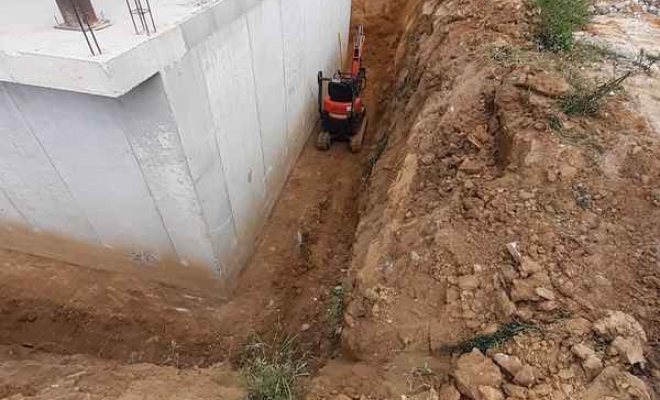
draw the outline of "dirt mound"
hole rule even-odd
[[[530,49],[527,40],[529,13],[525,3],[513,0],[488,1],[427,1],[415,10],[394,58],[396,85],[386,103],[380,127],[386,147],[374,168],[357,235],[353,261],[354,287],[345,318],[343,345],[347,357],[374,370],[372,392],[358,376],[333,386],[320,378],[310,397],[321,398],[335,391],[356,397],[389,398],[404,396],[433,399],[456,388],[467,399],[529,398],[651,398],[658,386],[660,329],[658,316],[660,271],[658,261],[660,158],[659,137],[642,117],[628,107],[625,95],[612,93],[596,117],[576,117],[563,114],[559,99],[574,89],[564,72],[565,60]],[[482,383],[469,372],[483,371],[486,364],[493,366],[504,378]],[[609,317],[626,321],[627,329],[603,332]],[[333,363],[321,373],[336,374]]]
[[[7,398],[13,400],[48,400],[57,399],[80,400],[132,399],[174,400],[184,398],[194,400],[218,399],[237,400],[244,398],[246,392],[237,384],[241,381],[229,368],[220,365],[206,369],[179,370],[173,367],[159,367],[152,364],[139,364],[127,365],[82,355],[63,357],[33,351],[20,346],[0,346],[0,398]]]

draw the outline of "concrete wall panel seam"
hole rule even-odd
[[[235,245],[236,232],[234,228],[232,212],[223,169],[223,159],[218,150],[214,125],[212,119],[207,88],[200,63],[200,52],[204,49],[203,45],[195,48],[181,60],[163,71],[161,75],[164,85],[165,93],[175,118],[180,140],[190,172],[194,180],[194,188],[208,231],[207,231],[214,254],[213,264],[219,268],[222,277],[226,277],[235,268],[235,262],[231,258]]]
[[[29,133],[34,139],[55,172],[58,178],[65,188],[68,194],[75,202],[78,209],[94,237],[97,244],[101,245],[102,243],[101,237],[84,210],[80,207],[78,207],[79,202],[74,195],[68,183],[59,170],[53,161],[50,155],[39,138],[36,134],[34,128],[25,116],[13,97],[11,91],[6,91],[9,100],[22,120]],[[33,225],[38,227],[39,223],[33,223]]]
[[[12,207],[15,212],[22,220],[23,221],[18,221],[26,225],[32,229],[35,229],[34,225],[32,224],[26,216],[17,206],[11,197],[6,192],[4,188],[0,186],[0,195],[5,198],[10,207]],[[0,217],[2,217],[2,214],[0,214]]]
[[[282,14],[282,2],[287,0],[277,0],[279,6],[280,20],[280,30],[282,50],[283,57],[282,58],[282,67],[284,87],[284,93],[285,101],[284,105],[285,109],[285,116],[286,138],[286,154],[288,158],[290,151],[289,145],[290,141],[289,126],[289,119],[288,121],[289,111],[288,86],[286,68],[286,64],[287,56],[286,47],[284,44],[285,35],[284,37],[284,28],[283,24],[284,20]]]
[[[224,177],[223,182],[229,205],[232,224],[232,229],[234,233],[234,237],[238,240],[239,234],[234,214],[234,207],[230,194],[227,176],[226,169],[224,165],[224,162],[220,148],[219,138],[216,131],[213,135],[214,139],[215,147],[223,176]],[[203,87],[206,92],[207,98],[210,98],[210,94],[208,92],[208,85],[204,84]]]
[[[155,198],[147,179],[142,165],[136,153],[132,143],[125,130],[122,124],[118,124],[122,128],[122,132],[127,143],[131,151],[131,155],[134,159],[137,164],[144,183],[146,189],[152,201],[154,209],[155,209],[160,221],[163,231],[165,232],[170,244],[172,250],[175,254],[177,258],[179,258],[174,241],[169,231],[166,226],[164,218],[160,209],[156,203]]]
[[[254,91],[255,100],[255,108],[257,120],[257,124],[259,129],[260,143],[261,154],[264,180],[266,179],[267,175],[267,166],[264,157],[264,148],[263,150],[264,142],[261,115],[259,104],[259,97],[257,91],[257,85],[254,61],[255,60],[254,55],[253,36],[251,31],[247,13],[243,17],[246,28],[248,35],[248,40],[251,64],[250,65],[252,72],[253,87]]]
[[[204,235],[208,240],[212,248],[213,248],[211,233],[211,230],[207,218],[204,217],[204,213],[203,208],[201,202],[201,198],[199,194],[197,186],[198,180],[193,180],[193,186],[194,196],[198,206],[202,214],[202,219],[204,226]],[[213,258],[214,262],[211,267],[214,272],[222,274],[225,272],[220,270],[220,265],[218,265],[218,260],[217,255],[214,250]],[[184,158],[185,167],[190,177],[193,178],[193,174],[188,157],[184,154],[183,160]],[[177,130],[177,134],[179,138],[179,141],[182,145],[183,141],[181,137],[181,133]],[[164,88],[165,86],[163,81]],[[185,148],[184,151],[185,154]]]

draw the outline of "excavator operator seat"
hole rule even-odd
[[[334,102],[349,103],[353,101],[353,91],[352,87],[350,83],[343,80],[331,80],[328,85],[328,93],[330,100]]]

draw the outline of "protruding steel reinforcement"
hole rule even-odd
[[[90,0],[56,0],[56,3],[64,20],[64,25],[71,28],[75,29],[79,28],[80,25],[76,16],[76,12],[80,15],[83,20],[91,26],[96,25],[99,21],[93,6]]]

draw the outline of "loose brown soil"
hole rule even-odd
[[[194,399],[243,397],[239,378],[230,369],[251,334],[295,333],[311,356],[312,378],[303,382],[307,399],[499,400],[504,399],[658,399],[660,370],[660,135],[624,92],[609,95],[596,116],[569,116],[562,113],[558,98],[573,90],[571,76],[575,69],[597,76],[607,70],[607,59],[588,63],[539,52],[528,39],[532,15],[523,1],[434,0],[356,0],[352,21],[366,24],[369,77],[368,102],[371,120],[367,151],[358,158],[339,145],[326,154],[315,151],[312,136],[295,167],[251,261],[229,300],[210,292],[158,284],[113,273],[90,270],[12,252],[0,252],[4,265],[0,272],[0,350],[0,398],[175,398],[181,392]],[[342,328],[332,313],[337,285],[347,292]],[[521,329],[497,342],[487,335]]]

